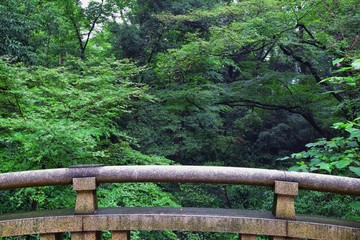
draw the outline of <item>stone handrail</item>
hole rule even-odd
[[[312,190],[356,195],[360,195],[360,179],[311,173],[288,172],[286,171],[249,168],[223,167],[197,166],[106,166],[80,165],[75,167],[57,169],[39,170],[9,173],[0,174],[0,189],[9,189],[40,186],[65,185],[72,184],[72,178],[96,177],[97,183],[145,182],[207,183],[220,184],[240,184],[262,186],[273,186],[275,181],[297,182],[300,189]]]
[[[0,174],[0,190],[41,186],[66,185],[72,184],[77,194],[75,210],[49,211],[24,214],[14,214],[0,215],[0,237],[36,234],[40,234],[41,239],[59,239],[59,233],[66,232],[72,232],[72,239],[99,239],[99,231],[108,230],[113,232],[113,239],[130,239],[129,230],[173,230],[196,231],[211,231],[239,233],[239,239],[256,239],[256,235],[268,235],[275,239],[301,238],[318,239],[360,239],[360,223],[328,219],[319,219],[295,214],[294,198],[298,193],[298,189],[303,189],[356,195],[360,195],[360,179],[318,174],[301,173],[261,169],[225,167],[191,166],[117,166],[81,165],[68,168],[17,172]],[[96,187],[99,183],[123,183],[125,182],[156,182],[234,184],[240,184],[272,187],[274,191],[273,212],[242,211],[231,209],[161,208],[117,208],[97,209]]]

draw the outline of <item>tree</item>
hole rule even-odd
[[[73,27],[73,29],[75,32],[78,43],[79,48],[79,52],[81,59],[86,59],[86,54],[85,54],[89,41],[96,26],[100,21],[104,19],[105,15],[104,4],[104,0],[99,1],[101,2],[90,1],[90,2],[87,8],[82,8],[80,2],[72,0],[68,0],[63,3],[64,7],[64,13]],[[84,29],[87,29],[87,32],[83,33]]]
[[[137,76],[142,69],[135,66],[131,63],[126,61],[120,62],[110,60],[100,64],[96,62],[83,63],[76,61],[67,67],[48,69],[40,67],[34,68],[28,68],[21,66],[14,66],[1,61],[1,92],[4,97],[1,101],[1,150],[0,155],[6,164],[2,166],[2,172],[27,169],[40,169],[69,166],[74,164],[106,161],[106,159],[111,158],[109,148],[113,144],[121,144],[124,148],[131,139],[121,132],[116,120],[124,113],[130,111],[140,98],[150,98],[143,93],[143,88],[129,82],[133,78]]]
[[[25,16],[33,14],[34,1],[30,1],[19,3],[17,1],[9,0],[5,0],[0,2],[0,56],[7,55],[13,58],[18,58],[17,60],[29,62],[33,60],[34,56],[34,50],[31,46],[30,39],[32,29],[33,30],[35,23],[30,18],[30,20]]]
[[[0,60],[0,132],[0,158],[3,163],[0,168],[0,172],[5,172],[66,167],[78,164],[102,163],[108,165],[116,165],[173,164],[173,162],[163,157],[141,154],[130,146],[135,141],[121,130],[121,120],[124,116],[142,104],[142,100],[147,101],[153,98],[144,92],[146,87],[130,82],[136,78],[143,69],[126,60],[120,61],[114,59],[98,62],[89,59],[85,62],[75,59],[67,61],[67,65],[58,68],[26,67],[21,64],[13,64]],[[71,208],[76,200],[72,188],[68,187],[53,187],[31,188],[1,192],[0,213],[9,213],[17,211],[34,211],[48,209]],[[99,192],[99,205],[114,206],[150,205],[155,203],[159,206],[177,206],[171,194],[164,192],[158,185],[151,183],[144,184],[112,185],[102,186]],[[174,232],[158,233],[159,237],[176,239]],[[145,233],[135,233],[140,236],[150,236]]]
[[[212,57],[222,61],[212,63],[218,73],[209,77],[206,80],[215,81],[222,80],[228,82],[234,82],[238,85],[254,86],[259,93],[250,98],[246,96],[222,101],[222,103],[262,108],[272,110],[284,110],[300,115],[309,122],[319,134],[328,138],[332,135],[322,128],[309,103],[316,101],[330,102],[317,93],[328,92],[338,101],[342,103],[347,96],[345,92],[339,93],[332,88],[327,82],[323,82],[319,72],[323,72],[327,77],[330,55],[337,55],[333,48],[328,50],[324,40],[312,33],[312,29],[316,29],[317,25],[306,27],[310,22],[316,18],[315,7],[321,7],[311,2],[299,6],[290,4],[284,6],[282,2],[264,1],[253,5],[251,1],[243,1],[226,7],[222,6],[212,11],[196,11],[188,15],[169,16],[160,18],[167,22],[171,19],[184,24],[188,22],[207,22],[211,16],[213,25],[210,29],[210,40],[194,39],[203,46],[207,45],[206,49],[199,53],[187,51],[193,59],[206,59]],[[177,79],[186,77],[196,79],[190,75],[186,76],[181,61],[186,58],[188,64],[195,73],[201,72],[197,69],[212,69],[200,60],[192,61],[184,55],[184,50],[174,49],[170,53],[179,60],[168,60],[164,64],[176,66],[173,74],[169,67],[163,69],[166,74],[176,76]],[[262,93],[266,94],[270,88],[275,98],[262,100]],[[183,49],[188,48],[195,43],[193,41],[181,47]],[[287,75],[285,81],[278,79],[285,71]],[[350,117],[348,113],[344,112],[342,114],[346,119]],[[342,10],[348,9],[349,5],[341,5]],[[257,64],[257,68],[250,67],[249,63]],[[251,91],[243,91],[240,95],[245,95]],[[259,86],[263,86],[264,92],[259,91]],[[222,69],[218,68],[219,63],[223,65]],[[297,63],[290,62],[292,57]],[[251,76],[253,84],[249,84]],[[288,8],[288,12],[281,11]],[[314,100],[314,93],[318,96]]]

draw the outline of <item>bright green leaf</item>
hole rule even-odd
[[[358,176],[360,177],[360,167],[349,167],[350,170]]]
[[[333,66],[334,65],[339,64],[337,63],[343,62],[344,58],[339,58],[332,61]]]
[[[332,169],[332,168],[331,164],[325,163],[321,163],[317,165],[317,167],[318,165],[320,169],[323,170],[328,171],[326,172],[331,173]]]
[[[357,210],[360,210],[360,201],[355,201],[357,202],[350,203],[350,207],[351,207]]]
[[[351,64],[352,66],[355,70],[359,70],[360,68],[360,59],[357,59]]]
[[[342,169],[350,165],[352,162],[351,160],[342,160],[338,162],[333,163],[335,164],[335,165],[338,169]]]

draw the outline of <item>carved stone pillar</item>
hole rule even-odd
[[[76,199],[75,212],[73,212],[77,215],[82,214],[80,215],[87,214],[93,214],[97,209],[96,183],[96,181],[95,177],[90,177],[88,178],[74,178],[73,181],[73,188],[77,193]]]
[[[295,212],[294,199],[298,194],[298,183],[292,182],[275,181],[274,193],[275,195],[273,210],[273,213],[276,218],[285,219],[295,219]]]
[[[97,210],[96,181],[96,177],[89,177],[87,178],[73,178],[73,189],[77,192],[75,209],[74,214],[79,215],[93,214]],[[73,232],[71,238],[73,240],[97,240],[101,238],[100,232],[94,232]]]
[[[112,240],[130,240],[130,231],[112,231]]]
[[[288,220],[295,219],[296,217],[294,201],[296,195],[297,197],[298,193],[298,183],[294,182],[275,181],[274,192],[274,198],[273,213],[276,218],[285,219],[290,219]],[[282,237],[274,237],[271,239],[276,240],[289,240],[294,238]]]
[[[242,240],[256,240],[256,235],[241,234],[239,234],[239,238],[237,239]]]

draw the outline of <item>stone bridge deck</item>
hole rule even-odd
[[[278,237],[279,240],[286,237],[293,238],[324,239],[330,240],[349,239],[360,239],[360,224],[356,222],[298,215],[295,220],[276,219],[271,212],[238,210],[230,209],[186,208],[135,207],[125,207],[121,208],[102,208],[97,210],[94,214],[88,215],[74,215],[74,209],[55,210],[2,215],[0,218],[0,236],[5,237],[23,235],[41,234],[44,237],[49,237],[49,233],[55,234],[66,232],[96,232],[109,230],[118,234],[121,233],[127,237],[127,232],[131,230],[168,230],[214,232],[218,232],[239,233],[242,239],[255,239],[255,235],[265,235]],[[113,239],[127,239],[125,237]]]

